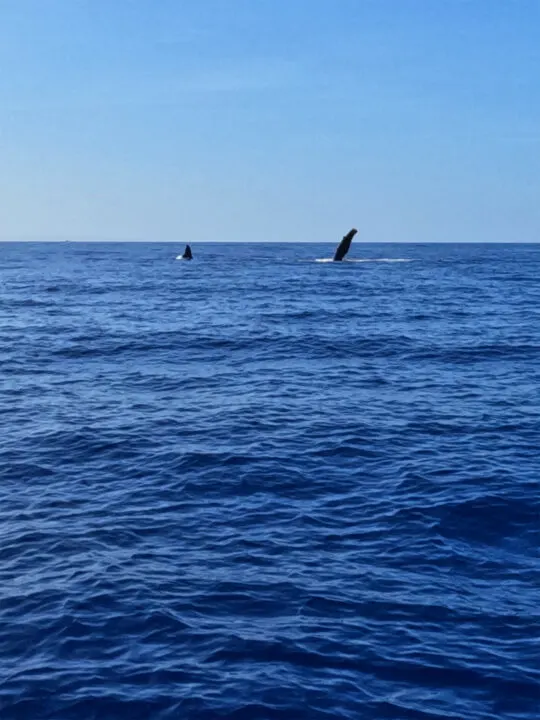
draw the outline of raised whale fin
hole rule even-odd
[[[336,250],[333,260],[336,261],[341,261],[349,251],[352,240],[357,231],[354,227],[343,237]]]
[[[192,257],[192,252],[189,244],[187,244],[183,255],[182,256],[183,259],[191,260],[193,256]]]

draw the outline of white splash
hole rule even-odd
[[[360,258],[358,259],[346,259],[338,262],[345,263],[361,263],[384,262],[388,263],[403,262],[411,262],[412,260],[408,258]],[[335,261],[331,258],[319,258],[314,261],[320,263],[328,263]]]

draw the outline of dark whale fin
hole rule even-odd
[[[182,256],[183,259],[191,260],[193,256],[192,257],[192,252],[189,244],[187,244],[183,255]]]
[[[343,237],[336,250],[333,260],[336,261],[341,261],[349,251],[352,240],[357,231],[354,227]]]

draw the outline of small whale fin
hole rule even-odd
[[[333,260],[336,261],[342,261],[345,256],[348,252],[350,248],[351,244],[353,238],[357,232],[356,228],[352,228],[342,239],[337,248]]]
[[[189,244],[187,244],[183,255],[182,256],[183,259],[190,260],[193,258],[191,249]]]

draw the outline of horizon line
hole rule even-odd
[[[335,244],[336,240],[208,240],[158,240],[136,239],[99,239],[33,238],[0,238],[0,243],[12,243],[69,244],[163,244],[171,245],[199,244],[277,244],[295,244],[318,245]],[[372,245],[402,244],[407,245],[444,245],[448,244],[473,245],[517,245],[528,244],[532,245],[540,244],[540,240],[480,240],[476,241],[454,240],[411,241],[389,240],[360,240],[359,244]]]

